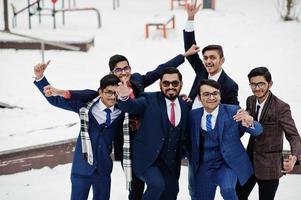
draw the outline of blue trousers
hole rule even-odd
[[[163,167],[159,167],[155,165],[150,166],[143,175],[139,176],[140,179],[144,181],[147,186],[146,190],[145,191],[141,200],[176,200],[179,190],[178,177],[174,174],[167,168]]]
[[[91,186],[92,186],[93,194],[93,200],[109,200],[110,198],[110,193],[111,179],[110,174],[105,176],[100,176],[99,174],[95,173],[91,176],[88,176],[75,174],[71,174],[72,189],[71,192],[71,200],[87,200]]]
[[[192,200],[214,200],[215,195],[216,191],[216,187],[219,186],[221,194],[224,200],[238,200],[236,193],[236,189],[235,191],[237,181],[237,177],[231,168],[229,168],[226,164],[222,164],[219,168],[208,171],[206,167],[203,165],[200,166],[196,174],[193,174],[191,166],[189,169],[189,191]]]

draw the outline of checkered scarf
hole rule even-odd
[[[89,110],[91,107],[100,97],[99,96],[97,97],[87,104],[87,106],[85,107],[80,108],[80,125],[81,123],[80,130],[81,144],[82,148],[82,152],[84,157],[90,165],[93,165],[93,152],[90,138],[89,133],[89,115],[88,117]]]
[[[126,179],[126,188],[128,189],[132,188],[130,186],[132,179],[132,166],[131,159],[130,144],[129,125],[129,114],[127,113],[125,113],[125,117],[123,123],[123,136],[124,140],[123,147],[123,166]]]

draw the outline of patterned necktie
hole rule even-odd
[[[169,104],[171,105],[170,116],[170,121],[173,127],[175,127],[175,112],[174,108],[175,104],[173,101]]]
[[[111,110],[108,108],[104,109],[104,110],[106,113],[106,118],[105,127],[108,127],[110,125],[111,121],[111,117],[110,113],[111,115]]]
[[[207,114],[206,117],[206,128],[208,132],[211,131],[212,131],[212,126],[211,122],[212,114]]]

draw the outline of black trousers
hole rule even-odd
[[[141,200],[142,198],[142,197],[144,190],[145,185],[143,181],[138,178],[134,173],[132,169],[132,174],[131,189],[130,187],[129,192],[128,199],[131,200]],[[121,158],[121,163],[123,169],[123,163]]]
[[[128,199],[131,200],[141,200],[144,190],[144,185],[145,185],[143,181],[141,180],[134,174],[133,169],[132,171],[132,176],[131,189],[129,191]]]
[[[239,200],[248,200],[248,197],[253,189],[257,181],[259,192],[259,200],[274,200],[275,195],[278,188],[279,183],[279,179],[267,180],[260,180],[255,177],[255,175],[253,175],[247,182],[245,185],[241,186],[240,186],[238,182],[237,185],[236,190]]]

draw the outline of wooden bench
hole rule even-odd
[[[174,2],[177,2],[178,4],[178,6],[182,6],[187,7],[185,6],[189,3],[188,2],[187,0],[171,0],[171,10],[175,9],[174,8]]]
[[[149,27],[151,26],[155,26],[157,30],[159,30],[158,29],[163,31],[163,37],[166,38],[167,38],[167,27],[171,22],[171,27],[168,27],[174,29],[175,27],[175,16],[173,14],[167,15],[165,15],[157,14],[153,16],[153,18],[149,21],[151,22],[147,22],[145,26],[145,38],[147,39],[149,36]]]

